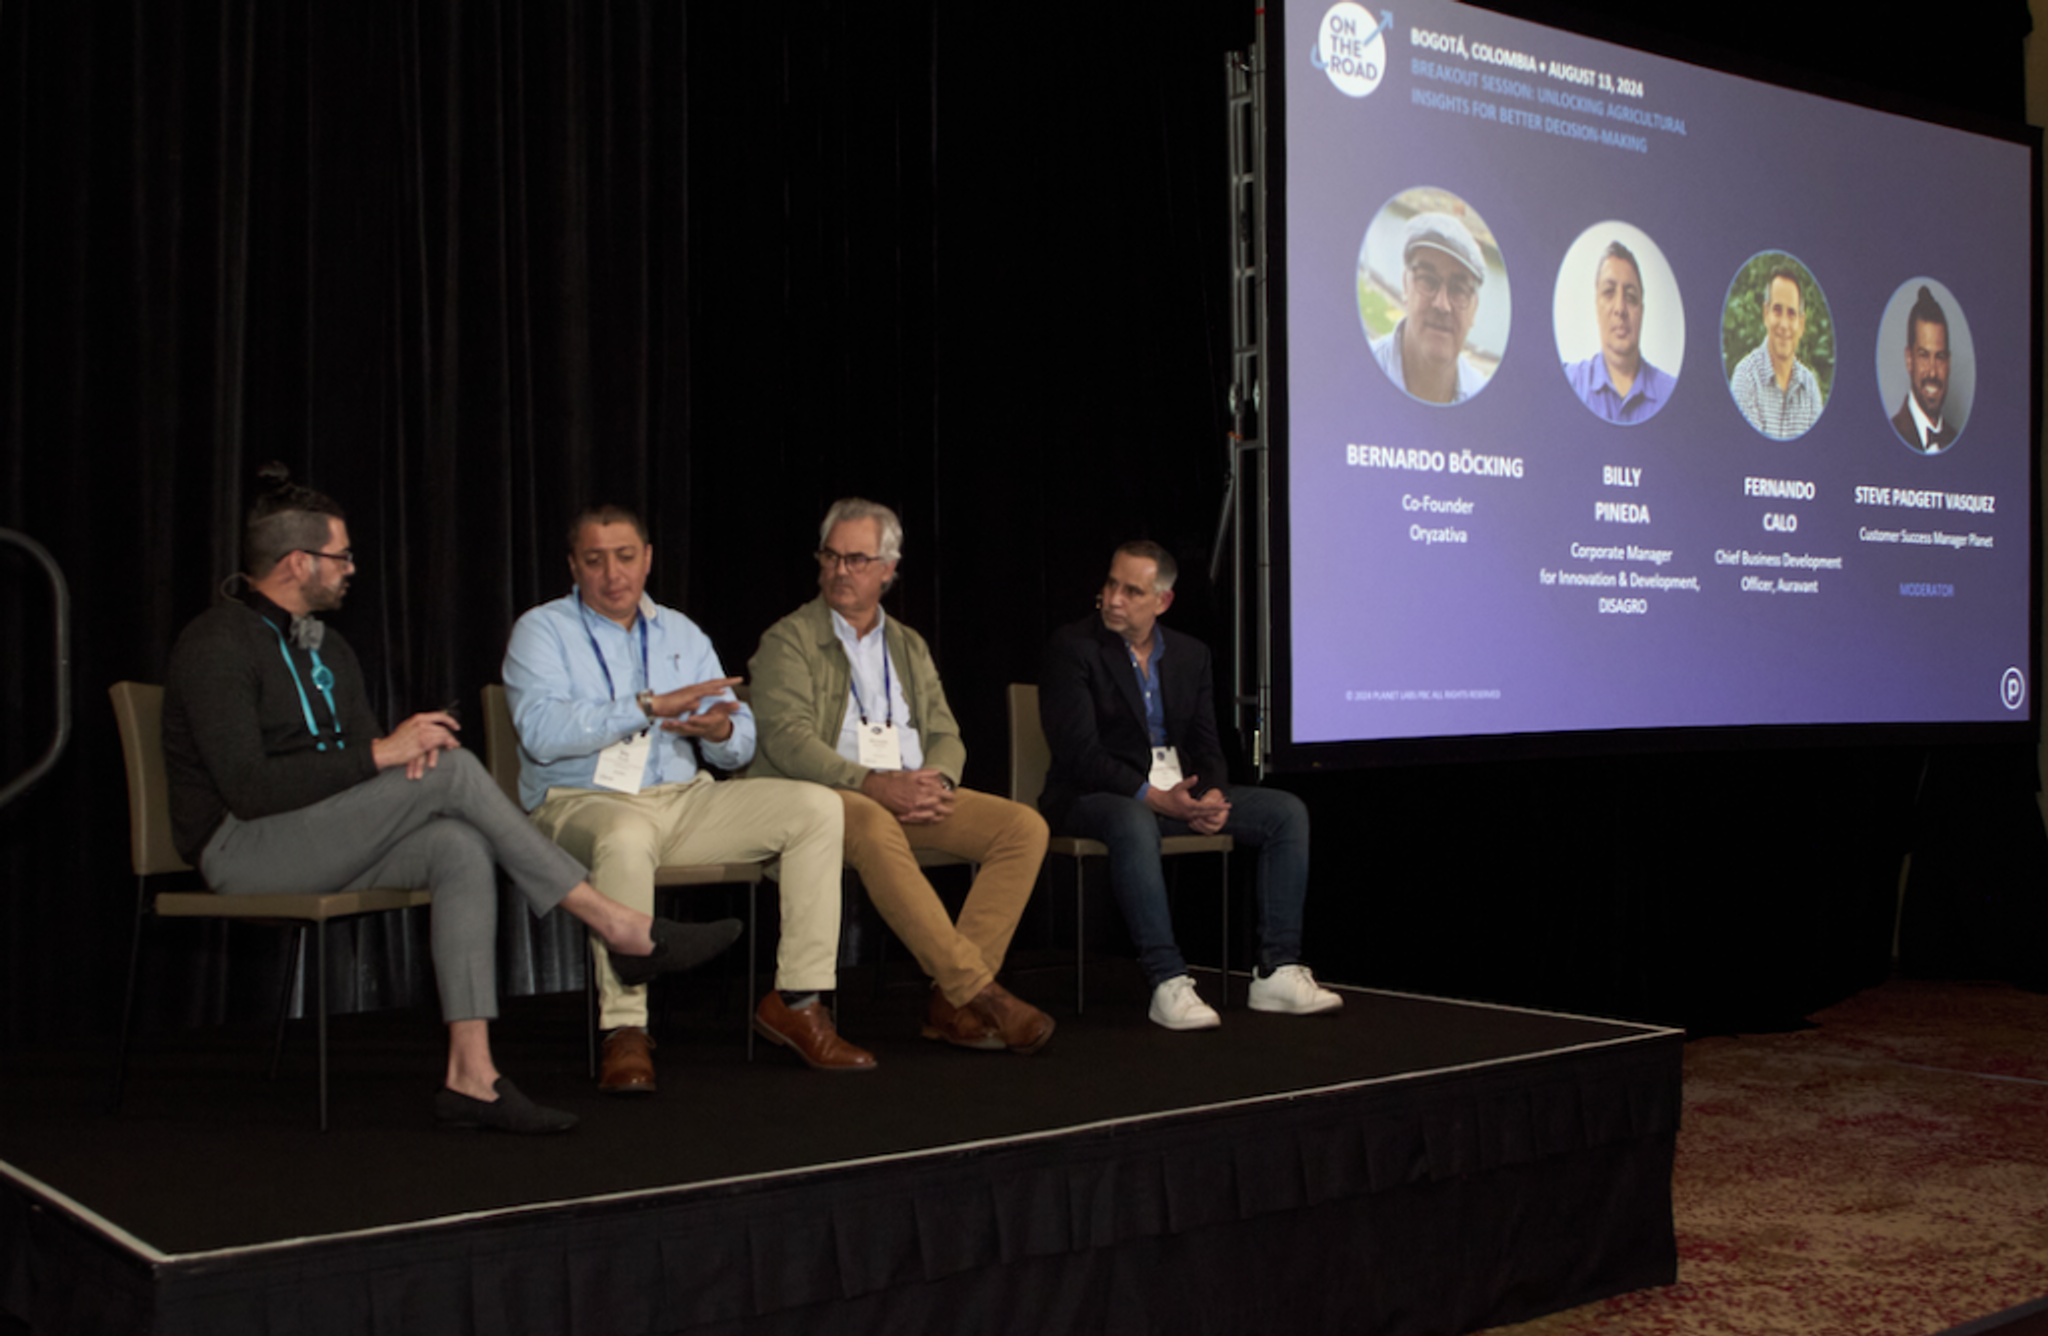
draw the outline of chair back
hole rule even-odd
[[[525,810],[520,795],[520,770],[519,741],[505,689],[501,684],[487,684],[481,689],[485,720],[485,758],[487,770],[516,807]]]
[[[129,796],[132,868],[138,877],[191,870],[178,854],[173,843],[166,770],[162,753],[162,686],[122,680],[109,688],[123,750]]]
[[[1007,688],[1010,753],[1009,797],[1014,801],[1036,810],[1050,763],[1049,746],[1044,735],[1039,711],[1038,688],[1035,684],[1011,683]]]

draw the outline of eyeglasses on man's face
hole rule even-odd
[[[827,570],[842,568],[851,574],[861,574],[871,566],[882,562],[882,558],[877,555],[856,552],[852,553],[842,553],[828,547],[819,550],[814,554],[820,565]]]
[[[1440,293],[1447,293],[1450,306],[1459,311],[1470,309],[1476,299],[1478,289],[1469,279],[1456,275],[1447,278],[1429,266],[1421,265],[1409,265],[1408,272],[1414,285],[1426,303],[1433,303]]]
[[[295,549],[293,550],[316,558],[325,558],[338,561],[352,568],[356,565],[356,560],[351,549],[346,548],[338,552],[330,552],[313,549]]]

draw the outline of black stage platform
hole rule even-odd
[[[422,1013],[342,1017],[334,1025],[334,1130],[315,1131],[310,1054],[302,1037],[278,1083],[262,1080],[263,1036],[253,1029],[146,1038],[120,1115],[105,1114],[105,1051],[12,1054],[0,1090],[0,1333],[348,1334],[775,1332],[1467,1332],[1675,1278],[1669,1184],[1678,1123],[1682,1034],[1672,1030],[1353,989],[1338,1017],[1277,1019],[1244,1010],[1242,979],[1221,1031],[1180,1036],[1150,1026],[1128,973],[1092,979],[1088,1014],[1071,1015],[1071,974],[1048,973],[1015,983],[1061,1021],[1054,1043],[1036,1058],[951,1051],[915,1038],[922,997],[906,988],[873,1000],[849,987],[841,1028],[882,1060],[874,1075],[819,1075],[771,1048],[745,1062],[735,999],[663,1022],[658,1096],[607,1100],[583,1078],[577,998],[516,998],[494,1031],[501,1065],[532,1095],[583,1115],[575,1133],[541,1140],[434,1131],[429,1118],[439,1031]]]

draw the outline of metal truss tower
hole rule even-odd
[[[1233,721],[1258,776],[1265,777],[1271,697],[1270,544],[1268,518],[1268,454],[1263,433],[1267,343],[1266,146],[1262,16],[1261,39],[1248,50],[1226,56],[1231,320],[1229,482],[1225,500],[1219,535],[1213,562],[1231,559]],[[1246,547],[1251,549],[1248,601]]]

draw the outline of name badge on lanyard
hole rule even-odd
[[[1152,788],[1169,789],[1182,782],[1183,776],[1176,749],[1171,746],[1151,748],[1152,763],[1148,781]]]
[[[630,794],[640,793],[651,746],[651,728],[645,728],[628,738],[604,748],[598,756],[592,783],[600,788]],[[593,652],[604,675],[608,692],[615,701],[619,697],[607,661],[587,623],[584,627]],[[651,688],[652,684],[648,662],[648,634],[646,617],[638,618],[639,641],[641,656],[641,682]]]
[[[651,730],[643,730],[630,738],[604,748],[598,757],[593,781],[598,787],[629,794],[640,793],[651,744]]]
[[[849,688],[859,722],[856,731],[857,763],[870,770],[897,771],[902,769],[902,751],[897,729],[893,722],[893,702],[890,659],[885,638],[882,643],[882,699],[884,718],[880,723],[871,721],[849,661]]]
[[[891,722],[877,723],[862,722],[856,730],[858,746],[858,763],[869,770],[896,771],[902,768],[901,748],[896,727]]]

